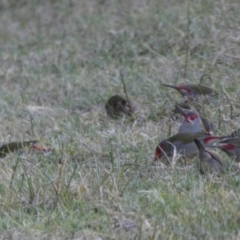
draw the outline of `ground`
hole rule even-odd
[[[240,239],[240,179],[238,165],[223,153],[219,152],[226,169],[224,177],[201,176],[197,166],[198,158],[187,164],[175,162],[169,166],[153,163],[155,149],[159,141],[175,133],[182,119],[172,114],[173,105],[182,101],[181,95],[172,89],[165,88],[160,84],[193,83],[203,83],[219,91],[221,98],[203,107],[206,114],[216,126],[215,135],[226,135],[239,128],[240,60],[240,6],[238,0],[221,1],[143,0],[115,0],[9,1],[5,0],[0,2],[0,118],[1,122],[0,141],[5,142],[37,139],[42,146],[51,147],[52,151],[46,154],[25,150],[25,154],[13,153],[0,160],[0,204],[1,216],[0,225],[1,239],[171,239]],[[104,105],[108,98],[116,93],[125,96],[123,81],[130,99],[138,105],[138,121],[132,122],[125,118],[117,120],[111,119],[105,113]]]

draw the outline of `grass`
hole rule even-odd
[[[200,175],[197,168],[197,159],[187,166],[178,163],[167,166],[153,164],[154,151],[159,141],[175,133],[182,120],[171,115],[174,104],[181,101],[181,96],[173,90],[162,87],[160,83],[198,83],[203,74],[209,75],[201,82],[216,88],[223,95],[224,90],[232,101],[222,98],[205,107],[205,112],[217,127],[216,134],[228,134],[239,127],[239,78],[239,4],[237,0],[223,1],[189,1],[189,26],[187,11],[187,1],[140,1],[136,0],[122,1],[111,0],[56,1],[52,0],[45,3],[26,1],[5,1],[1,2],[0,27],[0,64],[0,118],[1,122],[0,140],[4,142],[20,140],[39,139],[42,145],[50,146],[54,151],[46,155],[34,152],[10,154],[0,161],[0,206],[1,216],[0,225],[1,239],[238,239],[240,235],[239,227],[240,219],[240,179],[235,163],[219,152],[228,172],[221,178]],[[104,106],[107,99],[116,93],[124,95],[122,76],[127,86],[129,98],[137,103],[142,121],[133,124],[125,119],[113,120],[106,116]],[[184,80],[186,49],[189,53],[186,75]],[[186,41],[189,28],[189,42]]]

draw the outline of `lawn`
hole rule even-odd
[[[60,0],[38,1],[34,0],[8,1],[0,2],[0,122],[0,142],[6,142],[38,139],[41,146],[51,147],[52,151],[46,154],[34,151],[15,152],[0,160],[0,231],[1,239],[71,239],[80,240],[122,239],[240,239],[240,181],[239,166],[222,152],[218,151],[226,169],[226,174],[220,177],[200,174],[197,166],[198,158],[187,164],[174,161],[168,166],[153,161],[156,146],[162,140],[176,133],[183,118],[173,114],[174,105],[182,101],[181,95],[172,89],[164,87],[160,84],[193,83],[202,83],[220,91],[221,98],[203,106],[202,110],[216,126],[215,135],[226,135],[239,128],[240,118],[240,26],[240,0],[218,1],[146,0]],[[136,103],[138,119],[133,123],[128,118],[112,119],[105,113],[105,104],[108,98],[116,93],[125,96],[123,81],[126,86],[129,98]]]

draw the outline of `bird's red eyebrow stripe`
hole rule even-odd
[[[188,92],[192,92],[191,91],[190,89],[183,86],[177,86],[178,89],[182,89]]]
[[[47,152],[51,151],[51,148],[48,148],[40,147],[34,144],[32,147],[33,147],[33,149],[47,153]]]
[[[155,153],[155,158],[161,158],[161,144],[157,146]]]
[[[191,114],[193,115],[188,116],[190,115],[186,115],[185,119],[187,120],[185,121],[190,121],[191,120],[192,121],[200,116],[196,115],[197,114]]]
[[[204,139],[204,143],[207,143],[212,140],[220,138],[216,136],[210,136]]]
[[[223,145],[222,146],[223,149],[235,150],[235,146],[232,144],[225,144]]]

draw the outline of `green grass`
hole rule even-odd
[[[3,1],[0,5],[0,67],[0,142],[39,139],[42,145],[50,146],[54,151],[46,155],[30,151],[24,155],[10,154],[0,161],[0,206],[1,216],[0,225],[1,239],[238,239],[240,235],[239,227],[240,221],[240,176],[234,162],[221,152],[221,157],[226,166],[226,174],[222,177],[200,176],[197,167],[197,157],[191,165],[176,164],[165,166],[153,163],[154,152],[159,141],[175,133],[182,120],[171,117],[174,104],[181,101],[181,96],[173,90],[162,87],[161,83],[198,83],[203,73],[211,77],[203,79],[203,83],[214,87],[220,92],[226,91],[232,101],[223,98],[205,107],[205,112],[217,127],[216,134],[222,135],[230,133],[239,127],[239,75],[239,4],[237,0],[223,1],[189,1],[189,25],[188,27],[187,1],[156,0],[144,1],[135,0],[123,1],[110,0],[56,1]],[[120,71],[125,81],[130,99],[137,102],[142,121],[132,124],[126,119],[112,120],[106,115],[104,107],[106,100],[116,93],[124,95]],[[183,79],[187,47],[189,51],[186,79]],[[189,27],[189,42],[186,41]]]

